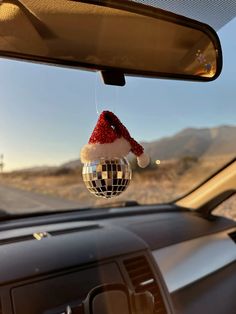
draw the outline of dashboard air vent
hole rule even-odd
[[[81,226],[74,228],[63,229],[51,231],[49,231],[50,235],[54,236],[66,234],[73,233],[75,233],[88,230],[96,229],[101,228],[98,224],[92,224],[94,225],[89,225]]]
[[[138,256],[133,258],[125,260],[124,265],[134,288],[136,292],[142,292],[147,291],[151,292],[154,297],[155,301],[155,314],[165,314],[167,313],[163,299],[157,282],[150,266],[145,256]]]
[[[231,239],[236,243],[236,231],[232,232],[228,234]]]
[[[26,241],[33,240],[34,238],[32,234],[28,235],[16,236],[15,237],[7,238],[0,239],[0,245],[9,244],[13,243]],[[0,313],[1,314],[1,311]]]
[[[32,234],[22,235],[6,238],[4,238],[0,239],[0,245],[2,245],[14,243],[27,241],[32,240],[40,240],[44,238],[47,238],[51,236],[56,236],[68,234],[73,233],[77,233],[79,232],[88,230],[101,228],[101,226],[97,224],[93,224],[91,225],[79,226],[79,227],[63,229],[43,231],[36,232]]]

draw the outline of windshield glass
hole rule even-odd
[[[235,55],[236,47],[235,34],[236,20],[233,20],[219,31],[224,57],[224,65],[222,74],[216,81],[208,83],[187,82],[127,77],[125,87],[113,87],[104,85],[97,73],[0,59],[1,68],[0,83],[1,88],[0,159],[1,172],[0,179],[0,208],[13,213],[66,209],[103,205],[119,201],[134,201],[144,204],[169,202],[186,193],[221,167],[236,155],[236,108],[235,104],[236,92],[234,75],[236,67]],[[138,168],[135,160],[130,156],[130,162],[133,172],[132,180],[126,191],[116,198],[108,200],[94,197],[87,189],[82,179],[82,166],[79,159],[80,150],[88,141],[98,118],[98,113],[104,110],[113,111],[129,130],[132,136],[144,146],[151,159],[151,165],[145,169]]]

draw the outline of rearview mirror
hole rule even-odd
[[[102,72],[107,83],[111,84],[124,85],[123,75],[127,75],[205,81],[213,80],[220,74],[222,67],[222,56],[220,43],[216,32],[210,27],[202,23],[168,12],[148,6],[128,1],[119,0],[69,1],[33,1],[3,0],[0,5],[0,56],[71,67],[88,69]]]

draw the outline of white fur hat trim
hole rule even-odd
[[[101,158],[105,158],[109,159],[114,158],[122,158],[126,156],[127,156],[131,149],[131,146],[129,142],[122,137],[115,140],[115,141],[111,143],[99,144],[100,143],[92,144],[86,144],[82,149],[80,154],[81,162],[84,163],[91,162],[97,160]]]

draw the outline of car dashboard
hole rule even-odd
[[[41,314],[78,313],[81,303],[93,288],[102,284],[121,283],[133,291],[139,292],[150,291],[155,298],[155,314],[173,313],[221,313],[234,314],[236,304],[234,293],[236,286],[236,223],[225,218],[217,217],[205,218],[198,214],[186,209],[179,208],[174,205],[143,206],[83,211],[43,215],[1,222],[0,233],[0,253],[1,259],[0,284],[0,296],[1,304],[0,313],[5,314]]]

